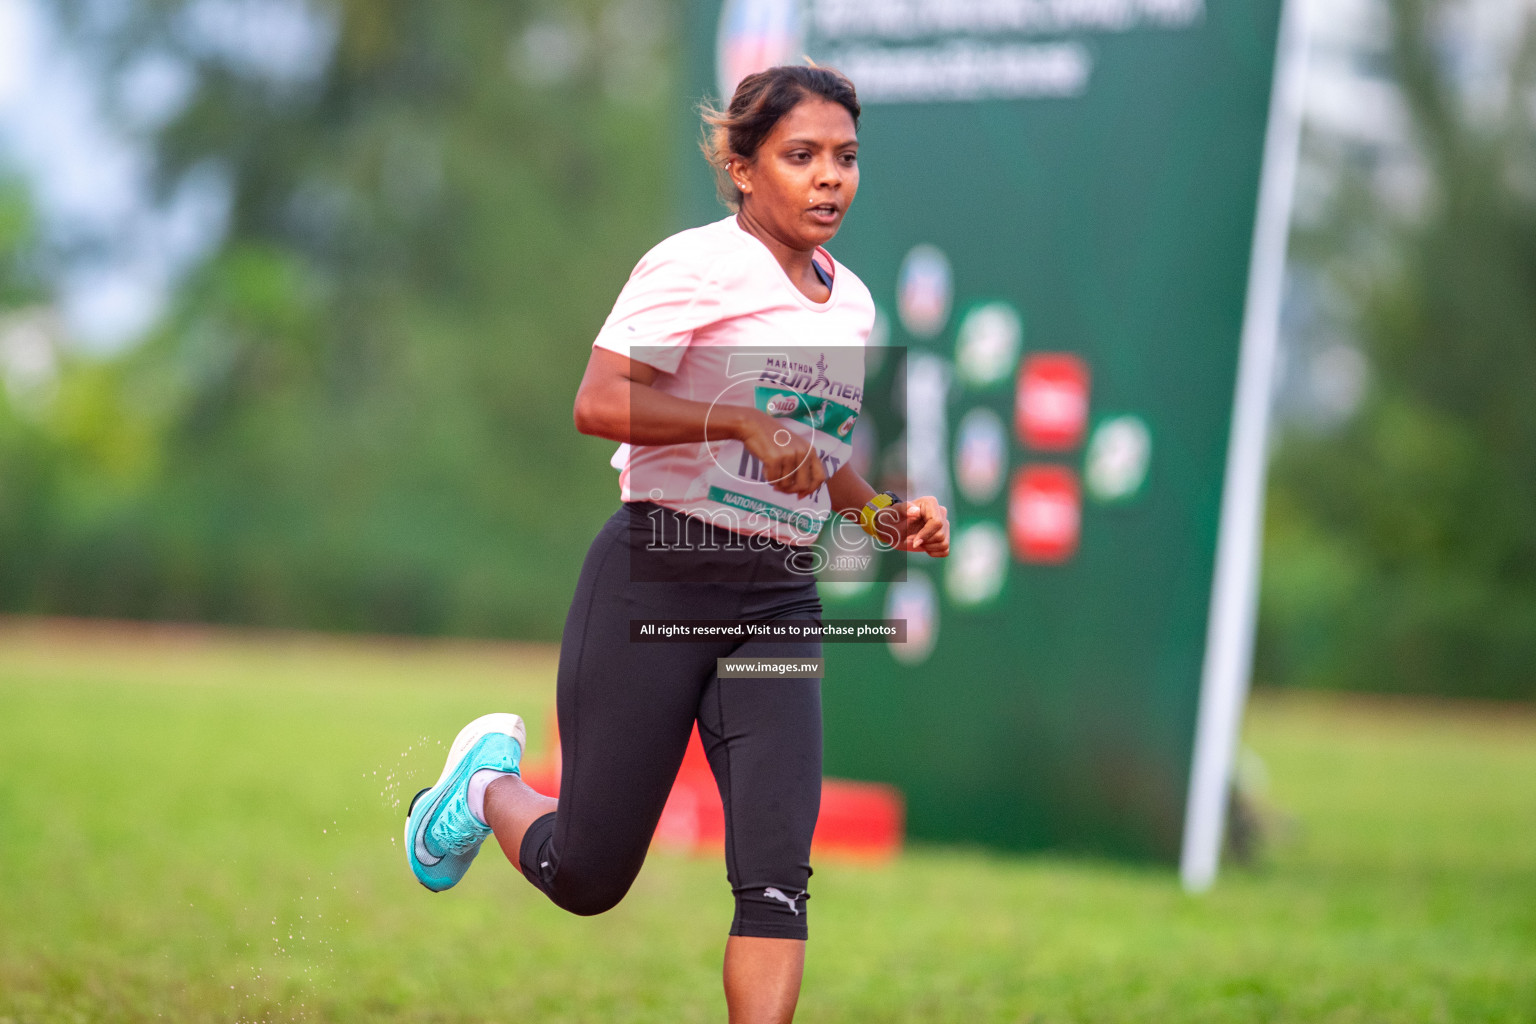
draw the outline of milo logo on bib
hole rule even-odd
[[[792,393],[773,393],[772,389],[765,389],[759,388],[758,393],[760,398],[764,397],[763,393],[767,391],[766,401],[761,407],[771,415],[777,417],[785,417],[792,416],[801,409],[801,403],[798,396]]]

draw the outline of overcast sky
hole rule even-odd
[[[223,202],[218,183],[207,176],[195,181],[164,211],[152,211],[142,199],[150,166],[148,152],[106,121],[94,101],[89,69],[60,45],[37,0],[0,0],[0,160],[23,173],[48,223],[60,232],[82,232],[109,241],[108,257],[73,267],[61,286],[59,303],[73,340],[87,349],[112,351],[139,336],[161,311],[174,276],[201,253],[221,230]],[[144,117],[159,115],[183,88],[165,68],[148,64],[129,81],[129,107]]]

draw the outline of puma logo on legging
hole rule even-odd
[[[797,897],[789,897],[780,890],[773,887],[769,887],[764,890],[763,896],[770,898],[786,903],[797,917],[798,915],[798,909],[796,905],[796,900],[807,895],[802,891]]]

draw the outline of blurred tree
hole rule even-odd
[[[152,149],[161,201],[190,186],[228,200],[224,229],[211,257],[181,283],[170,314],[145,342],[114,363],[77,367],[65,417],[84,451],[47,542],[21,528],[0,532],[0,550],[42,550],[29,571],[0,581],[4,608],[366,630],[554,637],[587,542],[618,500],[606,443],[577,436],[569,410],[590,343],[633,262],[670,227],[668,163],[687,110],[668,100],[669,9],[644,0],[500,4],[447,0],[428,5],[282,0],[54,0],[71,43],[98,63],[103,96]]]
[[[36,247],[36,220],[30,197],[19,181],[0,170],[0,310],[8,313],[37,298],[40,293],[38,275],[30,257]]]
[[[1339,215],[1321,237],[1303,238],[1301,250],[1353,296],[1354,330],[1369,356],[1374,382],[1360,413],[1336,432],[1292,431],[1274,459],[1257,673],[1263,681],[1374,690],[1536,699],[1536,346],[1536,68],[1536,32],[1529,27],[1517,52],[1507,103],[1495,117],[1468,104],[1454,49],[1443,44],[1444,25],[1457,4],[1398,0],[1391,7],[1397,78],[1407,102],[1431,188],[1415,217],[1398,218],[1354,189],[1341,193]]]
[[[38,248],[36,218],[30,196],[19,181],[0,170],[0,537],[30,540],[32,544],[8,543],[0,548],[0,580],[35,578],[38,571],[37,553],[49,531],[50,511],[56,499],[56,460],[35,418],[54,383],[56,367],[44,312],[38,304],[44,291],[35,258]]]

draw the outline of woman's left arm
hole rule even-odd
[[[896,504],[876,514],[876,526],[883,541],[908,550],[923,551],[933,557],[946,557],[949,552],[949,527],[946,510],[933,496],[925,496]],[[861,509],[876,493],[873,487],[846,463],[827,482],[829,500],[835,512],[856,519]]]

